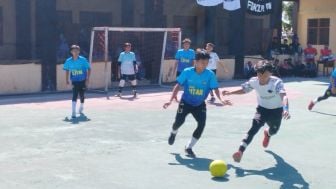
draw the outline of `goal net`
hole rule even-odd
[[[131,52],[135,52],[138,69],[136,76],[139,85],[150,84],[155,84],[164,85],[175,81],[175,70],[173,70],[175,58],[174,58],[176,51],[180,48],[181,42],[181,28],[137,28],[115,27],[93,27],[91,34],[91,39],[89,59],[92,66],[91,83],[96,82],[91,85],[97,88],[102,88],[107,92],[110,87],[118,85],[118,58],[120,53],[124,50],[123,47],[124,43],[132,43],[132,48]]]

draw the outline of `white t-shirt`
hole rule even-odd
[[[247,82],[243,84],[242,85],[243,90],[247,93],[255,89],[257,95],[258,105],[265,108],[270,109],[274,109],[283,107],[283,103],[280,94],[285,94],[286,92],[282,81],[280,78],[273,76],[272,75],[267,85],[260,85],[259,80],[256,76],[252,78]]]
[[[217,62],[220,60],[217,54],[218,53],[212,52],[211,51],[210,56],[209,62],[207,68],[208,69],[213,70],[217,69]]]

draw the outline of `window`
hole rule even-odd
[[[307,28],[308,43],[315,45],[322,45],[329,44],[329,39],[330,23],[330,19],[328,18],[322,18],[318,19],[308,19],[308,30]]]

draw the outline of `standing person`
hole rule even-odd
[[[82,114],[84,109],[84,98],[85,100],[84,94],[87,84],[88,86],[91,70],[91,68],[89,63],[85,57],[79,56],[80,51],[80,47],[77,45],[72,45],[70,49],[72,56],[65,61],[63,68],[66,72],[66,82],[68,86],[70,83],[69,78],[69,74],[73,86],[72,91],[73,91],[72,104],[72,118],[76,118],[76,106],[78,95],[80,96],[80,103],[79,113]]]
[[[192,149],[197,142],[200,138],[202,134],[205,127],[206,121],[206,107],[205,100],[209,94],[210,90],[214,90],[217,97],[222,103],[224,105],[229,105],[232,103],[229,100],[223,101],[220,96],[217,80],[214,73],[206,68],[208,64],[210,57],[205,51],[198,51],[196,55],[196,61],[194,67],[186,68],[180,75],[177,79],[177,83],[174,88],[169,102],[165,103],[163,107],[166,109],[171,104],[173,100],[177,98],[177,93],[182,86],[184,88],[184,92],[180,101],[179,105],[175,119],[170,136],[168,140],[169,145],[173,145],[177,134],[179,129],[185,121],[185,119],[188,114],[192,114],[197,122],[197,127],[192,136],[191,140],[187,144],[185,148],[186,154],[191,157],[196,157]]]
[[[206,51],[210,56],[209,62],[207,68],[208,69],[214,72],[214,73],[216,77],[217,64],[220,60],[216,52],[213,51],[214,47],[214,44],[210,43],[207,43],[206,46]],[[211,89],[210,93],[211,97],[209,101],[211,102],[215,102],[215,99],[213,91]]]
[[[130,81],[133,91],[133,95],[135,99],[137,96],[136,86],[137,84],[136,78],[136,74],[138,70],[135,53],[131,51],[132,46],[131,43],[125,43],[124,46],[124,51],[120,53],[118,60],[119,69],[119,73],[118,76],[120,79],[118,94],[117,96],[121,97],[122,95],[122,91],[126,81]]]
[[[306,64],[305,75],[309,77],[316,77],[317,75],[317,66],[315,62],[315,58],[317,54],[317,50],[311,44],[307,44],[307,48],[305,50],[304,48],[304,53]]]
[[[311,110],[312,110],[315,105],[319,102],[327,99],[331,96],[334,97],[336,97],[336,68],[332,73],[330,77],[330,83],[328,87],[323,96],[321,96],[311,101],[309,105],[308,104],[308,109]]]
[[[176,61],[175,62],[174,70],[176,71],[176,77],[178,77],[182,71],[186,68],[194,66],[195,54],[194,50],[190,49],[191,41],[191,40],[187,38],[182,41],[183,49],[178,50],[175,56]]]
[[[243,154],[247,147],[251,142],[253,138],[259,130],[266,123],[270,127],[264,130],[264,134],[263,147],[267,147],[269,143],[271,136],[275,135],[278,131],[280,127],[282,118],[289,119],[290,117],[288,105],[288,100],[284,86],[282,80],[276,77],[272,76],[273,65],[266,61],[260,61],[256,64],[255,69],[257,73],[257,77],[253,77],[247,82],[243,84],[241,89],[232,92],[226,91],[222,91],[223,95],[244,94],[249,92],[255,89],[256,93],[257,93],[258,105],[256,109],[256,113],[252,123],[252,126],[249,130],[246,136],[242,141],[237,152],[233,154],[233,158],[235,162],[240,162]]]

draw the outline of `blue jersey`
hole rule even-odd
[[[131,75],[135,74],[134,65],[134,64],[136,61],[136,57],[134,53],[132,52],[121,52],[118,59],[118,62],[122,63],[121,64],[120,66],[121,74]]]
[[[87,76],[87,70],[90,69],[90,65],[86,58],[79,56],[77,60],[75,60],[71,57],[66,60],[64,64],[63,69],[70,72],[70,80],[73,81],[81,81],[86,80]]]
[[[190,49],[187,50],[181,49],[179,50],[178,50],[175,56],[175,58],[178,62],[178,66],[177,71],[180,72],[181,72],[186,68],[193,66],[192,64],[194,59],[195,59],[195,54],[194,50]]]
[[[336,68],[335,71],[334,69],[331,75],[331,76],[334,80],[334,83],[330,83],[328,89],[331,89],[333,84],[334,87],[336,87]]]
[[[201,73],[197,73],[195,67],[190,67],[192,68],[186,68],[180,75],[177,79],[178,84],[184,87],[184,92],[182,96],[182,101],[183,101],[190,105],[194,106],[198,106],[202,104],[205,100],[209,94],[210,90],[218,88],[218,83],[215,74],[210,70],[206,69]]]

